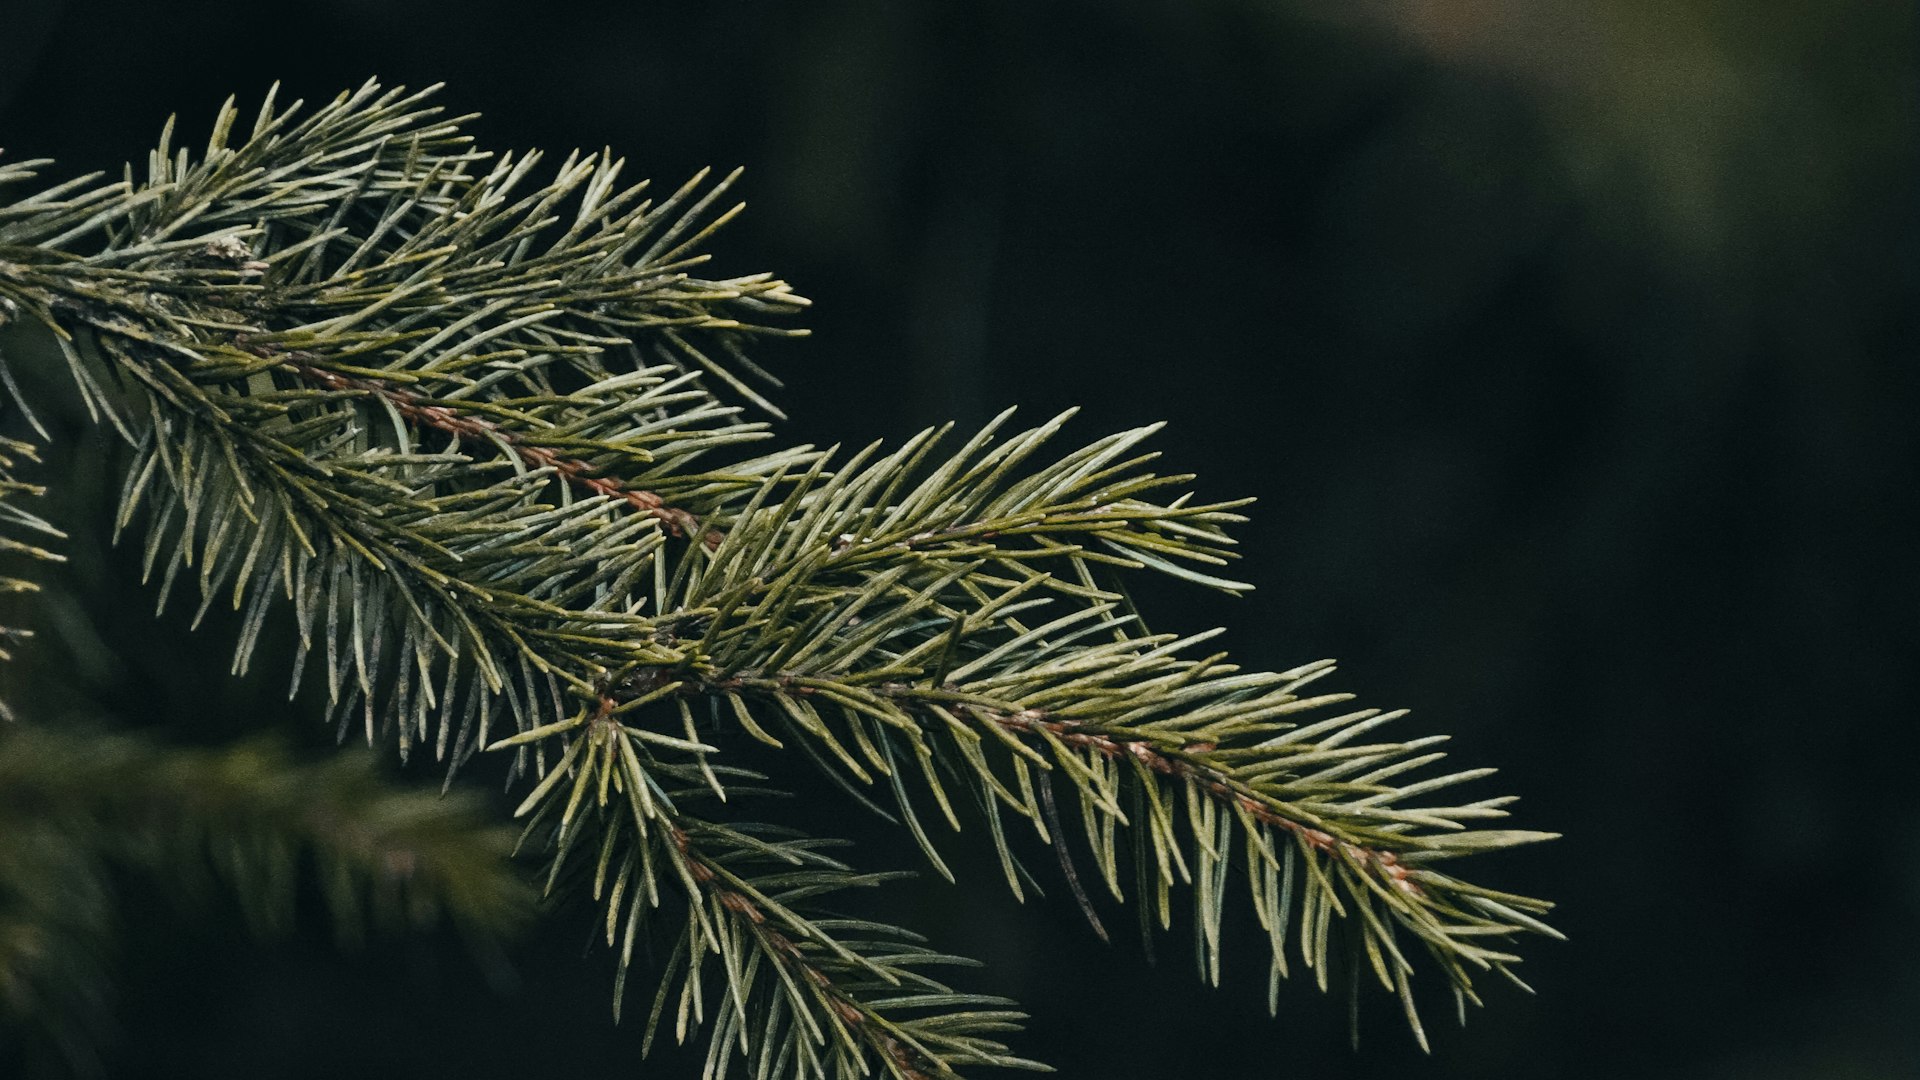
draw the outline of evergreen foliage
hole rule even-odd
[[[105,989],[117,922],[116,875],[137,872],[144,892],[157,885],[178,904],[202,902],[215,884],[234,897],[250,929],[263,936],[278,936],[291,926],[303,880],[314,880],[342,939],[430,924],[444,917],[483,941],[511,929],[532,912],[530,891],[510,868],[511,830],[488,826],[471,792],[452,799],[396,786],[381,776],[367,753],[340,753],[318,763],[300,762],[276,742],[257,740],[214,749],[163,746],[134,735],[20,723],[0,733],[0,1023],[16,1022],[47,1042],[71,1066],[91,1072],[106,1019]]]
[[[754,1076],[947,1076],[975,1065],[1031,1066],[999,1041],[1020,1019],[1005,1001],[952,990],[925,970],[957,964],[901,929],[831,915],[837,893],[883,881],[828,856],[820,840],[734,819],[732,798],[761,790],[762,779],[726,758],[744,738],[795,751],[912,834],[937,872],[948,873],[933,837],[967,823],[986,828],[1016,895],[1034,886],[1015,853],[1019,828],[1064,852],[1085,842],[1099,885],[1136,903],[1149,934],[1189,892],[1202,976],[1220,978],[1222,911],[1242,891],[1266,932],[1272,1008],[1292,967],[1374,981],[1398,997],[1423,1044],[1410,977],[1430,968],[1465,1008],[1483,971],[1514,978],[1510,938],[1546,928],[1543,903],[1455,878],[1449,860],[1549,836],[1491,826],[1510,800],[1453,794],[1491,770],[1435,772],[1441,737],[1390,739],[1395,712],[1343,709],[1350,695],[1320,691],[1330,662],[1276,672],[1242,669],[1197,636],[1150,633],[1122,589],[1127,573],[1158,572],[1224,591],[1240,504],[1197,502],[1184,475],[1156,472],[1147,428],[1060,448],[1067,416],[1018,431],[1007,414],[970,436],[931,430],[892,450],[767,449],[770,378],[744,352],[807,303],[770,275],[707,278],[700,244],[738,209],[716,211],[732,179],[696,179],[655,202],[609,153],[561,161],[480,151],[420,95],[369,84],[309,113],[266,103],[246,131],[230,103],[198,156],[162,137],[142,179],[81,177],[0,204],[0,318],[56,348],[90,412],[132,446],[117,522],[140,546],[163,603],[178,588],[243,614],[233,669],[249,669],[266,620],[290,618],[299,635],[289,683],[323,695],[340,729],[444,762],[448,779],[481,751],[511,754],[527,850],[545,858],[548,890],[594,897],[619,960],[618,1011],[638,940],[659,932],[677,939],[651,998],[651,1030],[709,1031],[709,1076],[739,1058]],[[0,164],[0,184],[19,192],[45,163]],[[59,757],[55,743],[7,742],[18,760]],[[91,765],[72,772],[72,787],[114,786]],[[439,900],[456,911],[495,901],[453,890]],[[8,528],[49,529],[4,503]],[[242,890],[272,892],[265,872],[241,877]]]

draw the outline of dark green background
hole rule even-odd
[[[1360,1052],[1347,1049],[1344,1005],[1296,984],[1268,1020],[1254,935],[1220,992],[1200,988],[1178,929],[1149,968],[1136,942],[1102,949],[1062,897],[1020,910],[965,836],[971,881],[901,888],[885,910],[990,966],[965,983],[1018,996],[1036,1016],[1017,1044],[1070,1077],[1920,1077],[1920,815],[1914,506],[1916,273],[1913,9],[1896,2],[1521,3],[1029,2],[389,3],[371,0],[239,5],[0,0],[0,142],[11,156],[60,158],[60,174],[140,160],[170,110],[195,134],[229,91],[252,102],[275,77],[312,99],[365,79],[452,84],[444,98],[494,147],[613,147],[665,183],[704,165],[746,164],[747,215],[718,244],[728,272],[774,269],[816,300],[811,341],[769,349],[796,440],[859,442],[1020,404],[1033,418],[1078,403],[1081,434],[1166,418],[1162,449],[1211,496],[1259,496],[1241,574],[1260,588],[1243,602],[1152,587],[1158,628],[1232,625],[1232,647],[1262,666],[1341,656],[1340,684],[1375,704],[1416,706],[1407,730],[1453,732],[1459,761],[1499,764],[1525,825],[1568,835],[1476,869],[1490,884],[1558,899],[1569,944],[1529,943],[1534,999],[1500,989],[1463,1033],[1442,1022],[1431,1059],[1412,1051],[1387,998],[1366,1004]],[[116,1077],[693,1076],[671,1057],[638,1063],[639,1027],[608,1022],[609,959],[564,915],[490,978],[450,939],[389,943],[340,959],[321,934],[269,947],[133,898]],[[178,621],[148,625],[142,599],[116,609],[126,695],[150,717],[273,708],[274,692],[211,687],[224,647],[200,668],[179,660]],[[832,830],[863,837],[866,866],[913,865],[912,847],[809,788],[807,810]]]

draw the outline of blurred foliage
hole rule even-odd
[[[16,722],[0,730],[0,1027],[22,1055],[9,1067],[93,1075],[113,1048],[110,1008],[121,906],[170,898],[177,909],[238,910],[255,936],[280,936],[292,930],[302,893],[319,893],[339,939],[358,942],[368,933],[431,929],[446,919],[483,946],[518,929],[532,912],[532,892],[508,860],[513,831],[486,823],[470,795],[454,798],[394,785],[366,752],[344,752],[303,763],[272,742],[258,740],[219,749],[168,747],[138,736]],[[232,899],[229,906],[209,902],[216,884]]]

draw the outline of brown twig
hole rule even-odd
[[[1372,868],[1396,888],[1418,896],[1423,891],[1395,853],[1347,841],[1318,828],[1285,817],[1216,767],[1190,757],[1217,749],[1217,744],[1206,742],[1189,743],[1173,751],[1162,750],[1143,740],[1121,740],[1100,732],[1084,730],[1074,722],[1049,719],[1046,711],[1032,709],[1006,714],[976,708],[975,712],[1009,731],[1022,732],[1044,729],[1063,743],[1091,750],[1113,759],[1132,758],[1154,772],[1194,784],[1219,803],[1239,808],[1260,822],[1291,833],[1313,850],[1344,855]]]
[[[719,530],[702,530],[698,517],[686,509],[670,505],[657,493],[628,487],[619,480],[595,474],[588,463],[530,442],[520,433],[376,379],[342,374],[312,363],[310,358],[297,351],[282,351],[242,340],[236,343],[256,356],[281,358],[287,371],[328,390],[357,392],[384,399],[408,422],[441,431],[465,442],[486,442],[505,446],[532,468],[550,468],[568,483],[591,494],[624,501],[638,511],[659,520],[671,535],[682,537],[698,536],[709,550],[716,549],[725,536]]]

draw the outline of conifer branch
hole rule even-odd
[[[857,786],[888,779],[898,808],[936,866],[944,868],[907,792],[906,781],[931,795],[952,827],[961,823],[940,776],[986,791],[1056,845],[1037,790],[1059,776],[1077,794],[1100,875],[1116,899],[1126,895],[1116,826],[1132,830],[1132,859],[1146,873],[1161,926],[1170,923],[1172,887],[1193,886],[1204,977],[1218,982],[1225,877],[1240,847],[1255,912],[1268,930],[1274,989],[1288,971],[1288,940],[1325,986],[1332,915],[1353,920],[1352,961],[1369,966],[1389,991],[1406,996],[1409,965],[1402,941],[1409,936],[1437,961],[1463,999],[1476,1001],[1470,970],[1491,970],[1511,978],[1518,956],[1483,943],[1527,932],[1554,933],[1537,920],[1548,904],[1474,887],[1434,868],[1443,859],[1551,838],[1545,833],[1474,828],[1471,823],[1505,816],[1503,798],[1431,807],[1412,800],[1491,773],[1475,769],[1405,783],[1405,775],[1439,760],[1436,737],[1401,743],[1359,743],[1357,737],[1404,714],[1362,709],[1296,728],[1288,718],[1345,701],[1348,695],[1299,696],[1298,690],[1332,670],[1325,662],[1286,673],[1240,673],[1220,656],[1184,661],[1176,650],[1192,643],[1163,636],[1084,646],[1036,637],[991,669],[962,670],[943,682],[916,681],[902,649],[879,672],[801,671],[716,672],[682,685],[731,700],[742,727],[771,740],[770,730],[823,746],[818,758]],[[985,804],[1011,887],[1021,886],[992,800]],[[771,720],[754,720],[748,701],[774,704]],[[1293,889],[1296,857],[1308,886]],[[961,656],[995,657],[962,644]],[[940,638],[925,634],[920,651]]]
[[[635,945],[666,890],[677,888],[689,912],[654,997],[647,1046],[658,1033],[671,1000],[676,1041],[685,1042],[695,1024],[710,1023],[708,1074],[716,1074],[736,1052],[756,1074],[829,1079],[870,1073],[876,1067],[898,1080],[928,1080],[972,1063],[1034,1069],[1035,1064],[1013,1056],[993,1037],[1021,1019],[1003,999],[955,992],[918,969],[969,963],[922,948],[913,934],[884,924],[824,916],[820,899],[882,882],[899,875],[859,874],[823,853],[821,842],[765,827],[721,825],[692,816],[684,807],[693,800],[751,790],[728,780],[758,779],[729,769],[660,761],[655,751],[678,740],[621,721],[611,696],[591,715],[567,723],[568,750],[519,809],[529,820],[526,834],[553,853],[548,885],[586,872],[574,853],[592,857],[592,895],[605,903],[607,945],[620,949],[614,1011],[619,1014]],[[721,969],[723,985],[709,1005],[705,973],[710,964]]]
[[[292,675],[318,670],[336,719],[458,764],[489,744],[514,753],[531,844],[552,856],[550,877],[603,900],[623,979],[635,941],[675,886],[686,915],[655,1015],[678,987],[676,1035],[709,1018],[711,1073],[739,1052],[757,1074],[933,1076],[974,1064],[1021,1065],[993,1038],[1015,1018],[998,1001],[953,993],[910,968],[942,961],[892,930],[818,916],[817,896],[876,881],[820,854],[814,841],[703,820],[688,807],[754,786],[724,755],[739,734],[807,754],[863,802],[880,782],[934,867],[947,872],[915,805],[930,798],[950,827],[984,820],[1016,893],[1023,888],[1002,811],[1063,846],[1053,784],[1073,795],[1103,884],[1168,925],[1176,885],[1193,888],[1203,974],[1217,981],[1228,874],[1237,868],[1269,938],[1272,1007],[1293,953],[1325,983],[1333,960],[1368,969],[1413,1012],[1411,943],[1437,963],[1464,1006],[1476,969],[1512,975],[1511,937],[1544,932],[1545,903],[1477,887],[1436,869],[1442,860],[1547,836],[1479,826],[1506,813],[1501,797],[1434,806],[1426,798],[1487,771],[1426,775],[1438,738],[1363,742],[1397,713],[1351,712],[1316,720],[1346,695],[1301,696],[1330,666],[1247,672],[1185,638],[1144,633],[1115,575],[1158,572],[1227,592],[1239,502],[1198,503],[1184,475],[1153,472],[1148,427],[1051,452],[1067,417],[1011,432],[1005,414],[949,451],[946,428],[848,455],[802,447],[755,453],[770,432],[731,401],[773,412],[742,341],[797,333],[766,324],[805,305],[773,277],[695,278],[726,181],[693,181],[653,206],[610,156],[571,157],[537,183],[538,155],[488,155],[416,96],[368,85],[306,116],[268,104],[243,140],[229,105],[198,159],[163,139],[141,184],[84,178],[0,206],[0,316],[33,326],[60,353],[86,406],[134,446],[118,524],[144,523],[146,563],[165,602],[181,572],[197,577],[202,611],[222,600],[245,614],[234,667],[245,670],[264,624],[286,601],[301,640]],[[717,968],[726,1004],[707,1009],[701,985]],[[30,179],[32,164],[0,167],[0,187]]]

